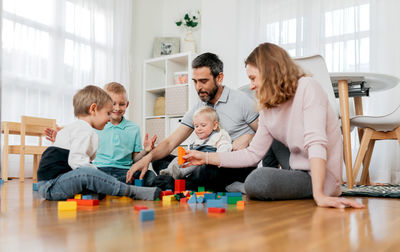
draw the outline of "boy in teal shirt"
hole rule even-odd
[[[126,182],[126,174],[133,163],[139,160],[154,148],[154,144],[157,137],[154,135],[150,140],[146,133],[143,145],[143,150],[141,144],[140,129],[138,125],[133,122],[128,120],[123,117],[129,104],[126,91],[123,85],[115,82],[111,82],[104,86],[104,90],[110,95],[113,101],[113,109],[110,116],[110,122],[107,123],[103,130],[96,130],[99,137],[99,143],[97,153],[93,163],[98,169],[116,178],[122,182]],[[143,186],[152,186],[154,181],[155,175],[152,171],[148,171],[143,179]],[[46,133],[48,139],[54,142],[57,132],[47,128]],[[133,176],[138,179],[141,173],[139,172]]]

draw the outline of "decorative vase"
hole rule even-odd
[[[195,53],[196,51],[196,42],[194,37],[191,31],[188,31],[185,36],[183,42],[182,51],[185,52],[190,52]]]

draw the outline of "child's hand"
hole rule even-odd
[[[353,200],[345,199],[347,198],[334,197],[323,196],[318,198],[314,197],[314,199],[318,206],[323,207],[343,208],[347,207],[358,208],[364,208],[364,205],[361,204]]]
[[[57,125],[56,124],[56,129],[46,128],[44,132],[46,136],[46,139],[54,143],[56,139],[56,136],[58,132],[59,131],[63,128],[61,127],[60,127]]]
[[[157,139],[157,137],[158,136],[154,135],[153,136],[149,141],[148,136],[148,132],[147,134],[146,132],[145,137],[143,144],[144,149],[147,153],[151,151],[154,147],[154,145]]]
[[[187,152],[185,156],[183,156],[183,160],[184,158],[187,162],[181,167],[184,168],[196,165],[201,165],[206,163],[205,160],[206,154],[207,153],[198,151],[192,150],[187,150]]]

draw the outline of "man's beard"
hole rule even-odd
[[[199,91],[198,94],[200,99],[204,102],[209,102],[209,101],[214,99],[218,91],[218,86],[215,84],[214,88],[209,92],[205,92],[207,93],[207,96],[203,97],[200,96],[200,92],[201,93],[205,91]]]

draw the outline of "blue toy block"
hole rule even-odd
[[[242,193],[240,192],[228,192],[224,195],[226,196],[231,197],[242,197]]]
[[[155,218],[155,214],[154,210],[142,210],[138,213],[140,213],[140,220],[141,222],[146,221],[154,220]]]
[[[197,199],[197,203],[204,203],[204,197],[200,196],[198,196]]]
[[[196,204],[197,203],[196,196],[194,195],[192,196],[191,196],[189,200],[188,199],[187,204]]]
[[[222,208],[223,206],[223,202],[222,200],[208,199],[206,203],[207,207],[214,208]]]
[[[138,186],[142,187],[143,185],[143,180],[137,179],[135,179],[134,185],[137,186]]]
[[[82,199],[91,200],[92,199],[92,195],[82,195]]]
[[[222,200],[223,204],[228,204],[228,196],[221,196],[220,200]]]
[[[223,196],[225,196],[225,193],[223,192],[218,192],[217,194],[217,198]]]
[[[0,184],[4,184],[4,180],[2,179],[0,179]]]
[[[38,191],[38,183],[33,183],[33,191]]]
[[[204,196],[204,202],[206,202],[210,199],[216,199],[216,194],[214,193],[205,193]]]

